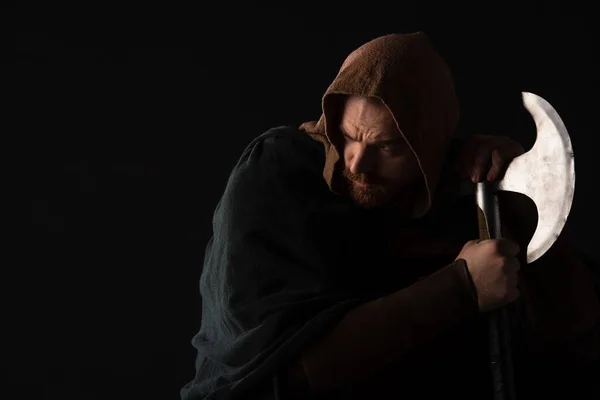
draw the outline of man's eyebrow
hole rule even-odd
[[[379,145],[385,145],[396,144],[402,140],[402,138],[400,137],[395,137],[397,138],[388,139],[384,139],[373,141],[372,144]]]
[[[340,131],[344,136],[351,137],[348,133],[344,128],[344,127],[340,125],[339,128]]]
[[[355,138],[350,135],[343,127],[340,127],[339,130],[345,138],[352,140],[355,140]]]
[[[382,139],[373,141],[368,144],[375,145],[389,145],[396,144],[404,139],[400,136],[397,137],[388,139]],[[340,125],[339,129],[343,136],[349,139],[355,140],[354,139],[342,126],[341,127]]]

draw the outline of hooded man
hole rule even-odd
[[[279,127],[262,134],[247,146],[229,179],[213,218],[213,235],[207,247],[200,284],[202,300],[202,326],[192,342],[197,351],[196,376],[181,391],[181,399],[363,399],[424,398],[455,395],[465,400],[493,398],[488,356],[486,312],[506,305],[511,310],[514,352],[520,395],[546,393],[538,385],[554,378],[556,383],[582,382],[600,356],[600,305],[590,274],[564,232],[546,256],[524,268],[520,249],[532,232],[526,203],[516,200],[508,203],[518,205],[502,212],[510,239],[475,241],[478,235],[474,200],[456,195],[459,180],[451,166],[460,165],[476,180],[486,179],[484,165],[492,163],[487,179],[498,179],[506,163],[523,150],[511,140],[472,135],[465,143],[453,139],[460,112],[449,70],[424,33],[382,35],[350,53],[323,98],[321,119],[296,127]],[[569,377],[556,369],[565,365],[573,372]]]

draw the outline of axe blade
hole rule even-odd
[[[502,180],[498,182],[498,189],[524,194],[533,200],[538,210],[538,223],[527,249],[527,263],[532,263],[541,257],[555,242],[561,233],[569,215],[574,195],[575,181],[574,155],[570,138],[564,123],[554,108],[540,96],[527,92],[522,92],[523,105],[533,117],[536,127],[537,137],[533,146],[530,150],[512,160],[507,168]]]

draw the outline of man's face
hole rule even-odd
[[[417,184],[422,182],[422,175],[417,160],[399,131],[393,117],[385,105],[378,100],[356,96],[351,96],[346,100],[341,117],[339,127],[340,133],[343,137],[343,155],[345,166],[344,173],[351,197],[361,206],[365,208],[372,208],[388,204],[393,201],[400,203],[410,203],[414,197]]]

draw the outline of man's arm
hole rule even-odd
[[[464,260],[460,259],[406,288],[359,306],[349,312],[333,328],[304,349],[301,357],[290,369],[286,377],[288,389],[298,392],[308,390],[319,393],[330,391],[356,381],[366,378],[398,357],[458,322],[478,312],[477,299]]]
[[[305,350],[301,358],[290,369],[286,377],[287,386],[297,391],[309,389],[318,392],[331,390],[371,375],[374,371],[450,326],[478,310],[476,293],[463,260],[458,261],[405,289],[362,305],[351,311],[330,331]],[[446,173],[470,176],[491,162],[491,150],[499,151],[496,161],[507,162],[524,151],[518,143],[507,138],[481,135],[473,135],[467,139],[455,138],[449,144]],[[492,165],[492,172],[500,168],[503,164]]]

